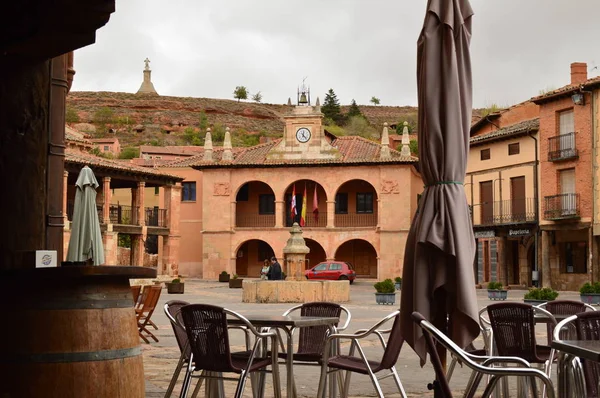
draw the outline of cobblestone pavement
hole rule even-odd
[[[169,295],[164,288],[159,303],[152,318],[159,328],[155,334],[159,339],[159,343],[142,344],[146,385],[146,397],[156,398],[163,397],[179,357],[179,351],[170,325],[163,311],[164,303],[175,298],[194,303],[205,303],[223,306],[245,315],[256,314],[279,315],[294,304],[258,304],[241,302],[241,289],[229,289],[227,284],[209,281],[185,279],[185,295]],[[351,302],[343,304],[351,311],[352,318],[348,332],[369,327],[399,306],[399,293],[395,306],[375,305],[373,280],[359,280],[351,286]],[[396,366],[404,386],[409,396],[420,397],[433,396],[426,386],[434,379],[433,370],[428,363],[421,369],[418,357],[408,346],[404,346]],[[294,372],[298,395],[302,397],[314,397],[318,386],[319,376],[319,367],[295,367]],[[375,392],[369,377],[353,374],[351,384],[351,397],[375,396]],[[462,391],[468,380],[470,373],[465,369],[458,367],[452,379],[452,390]],[[381,347],[375,339],[368,339],[363,346],[368,357],[379,358],[382,352]],[[400,397],[392,379],[388,378],[380,382],[386,397]],[[477,294],[479,309],[491,303],[485,290],[479,290]],[[508,293],[508,301],[522,301],[524,291],[514,290]],[[242,335],[236,335],[231,339],[235,349],[242,349],[244,345]],[[226,397],[232,396],[235,388],[235,382],[225,382]],[[560,299],[578,299],[578,292],[561,292]],[[545,341],[546,333],[544,325],[539,325],[537,331],[539,341]],[[270,376],[268,374],[266,396],[272,396]],[[173,394],[175,397],[179,396],[182,374]],[[282,386],[285,386],[285,370],[282,365],[281,370]],[[245,396],[251,396],[249,383],[245,391]],[[480,339],[475,346],[482,346]],[[513,391],[516,386],[510,385]]]

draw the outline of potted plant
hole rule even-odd
[[[181,275],[177,276],[179,277],[174,279],[170,282],[166,282],[167,292],[170,294],[183,294],[184,292],[184,283],[183,278]]]
[[[402,280],[402,278],[400,277],[396,277],[395,280],[395,289],[397,290],[401,290]]]
[[[239,279],[237,274],[234,274],[232,278],[229,281],[229,288],[242,288],[243,279],[240,278]]]
[[[220,275],[219,276],[219,282],[229,282],[230,278],[230,273],[229,275],[226,271],[222,271]]]
[[[595,282],[597,283],[592,284],[588,282],[583,285],[580,289],[580,297],[582,302],[590,304],[600,305],[600,282]]]
[[[532,288],[525,294],[524,298],[524,302],[530,304],[536,305],[550,301],[554,300],[558,297],[559,293],[555,290],[551,288],[546,287],[544,288]]]
[[[395,286],[394,282],[390,279],[386,279],[383,281],[381,281],[374,284],[376,291],[375,295],[377,304],[388,304],[392,305],[395,304],[395,297],[396,295],[395,290]]]
[[[487,288],[488,294],[488,298],[491,300],[506,300],[508,291],[504,289],[503,290],[503,286],[501,282],[500,282],[493,281],[488,284]]]

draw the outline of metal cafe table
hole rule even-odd
[[[293,328],[299,328],[315,326],[328,326],[333,334],[335,331],[335,325],[340,319],[336,317],[319,317],[297,316],[290,315],[286,316],[254,315],[245,316],[254,327],[275,328],[281,330],[286,334],[287,342],[287,357],[286,361],[287,377],[287,397],[294,397],[293,378],[293,351],[294,347],[293,343],[292,332]],[[231,319],[227,322],[232,325],[239,325],[244,324],[239,320],[235,319]],[[336,386],[332,379],[331,385]]]
[[[563,397],[572,396],[573,391],[568,384],[568,368],[570,361],[576,357],[600,363],[600,340],[556,340],[552,342],[552,348],[558,351],[558,363],[557,367],[558,377],[558,389],[559,397]]]

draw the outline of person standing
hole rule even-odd
[[[275,256],[274,258],[274,255],[271,259],[271,265],[267,274],[268,281],[269,280],[282,280],[282,271],[281,266],[278,262]]]
[[[269,259],[265,259],[263,263],[263,266],[261,270],[261,280],[266,280],[268,279],[267,275],[269,271],[270,267],[270,263]]]

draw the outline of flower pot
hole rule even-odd
[[[508,291],[506,290],[489,290],[488,288],[488,298],[491,300],[506,300],[507,298]]]
[[[183,294],[184,292],[184,283],[165,283],[167,288],[167,292],[170,294]]]
[[[229,282],[229,288],[242,288],[243,279],[239,278],[235,279],[230,279]]]
[[[600,294],[596,293],[585,293],[587,294],[582,294],[580,295],[581,301],[588,304],[599,305],[600,305]]]
[[[396,282],[395,285],[395,289],[397,290],[401,290],[401,287],[402,283],[400,282],[401,283]]]
[[[229,282],[230,278],[230,275],[228,274],[219,274],[219,282]]]
[[[387,304],[391,305],[395,304],[395,301],[396,293],[375,293],[376,299],[376,303],[378,304],[382,304],[387,305]]]

